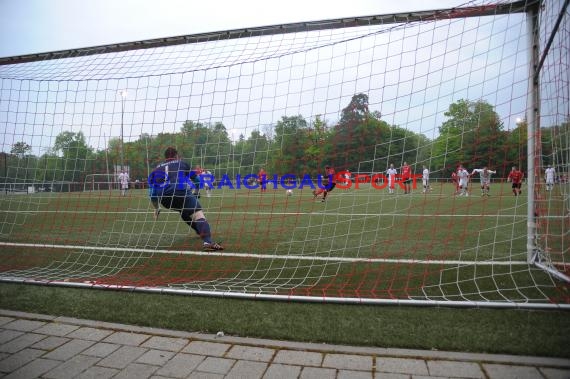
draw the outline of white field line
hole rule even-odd
[[[369,217],[374,216],[383,217],[387,216],[410,217],[475,217],[486,217],[527,218],[526,214],[522,215],[502,214],[434,214],[408,213],[363,213],[331,212],[281,212],[237,211],[233,212],[229,211],[210,211],[206,214],[222,214],[245,215],[264,215],[287,216],[312,215],[327,216],[340,216],[349,217],[360,216]],[[62,210],[45,210],[31,211],[1,210],[0,213],[10,213],[29,214],[50,213],[73,214],[147,214],[152,215],[152,211],[148,210],[140,211],[136,210],[130,211],[84,211]],[[542,218],[563,218],[568,216],[542,216]]]
[[[365,258],[351,257],[332,257],[292,255],[278,255],[262,254],[219,252],[208,252],[185,250],[151,249],[110,247],[85,246],[77,245],[63,245],[20,243],[0,242],[0,246],[43,248],[71,249],[85,251],[99,251],[130,252],[186,255],[197,256],[235,257],[247,259],[288,260],[318,261],[325,262],[362,263],[383,263],[406,264],[443,265],[459,265],[463,266],[472,265],[500,265],[504,266],[517,265],[528,265],[527,261],[472,261],[450,260],[430,260],[408,259]]]

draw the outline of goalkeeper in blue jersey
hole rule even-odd
[[[223,247],[218,243],[212,241],[211,236],[210,226],[204,215],[202,208],[197,198],[192,194],[191,189],[187,188],[197,174],[191,170],[189,165],[179,158],[177,151],[174,147],[168,147],[165,152],[165,160],[156,167],[149,177],[149,183],[150,187],[149,194],[151,203],[154,208],[154,218],[157,219],[160,213],[160,204],[165,208],[175,210],[179,212],[182,219],[202,238],[204,251],[216,251],[223,250]]]

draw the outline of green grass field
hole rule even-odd
[[[481,197],[475,186],[470,197],[455,197],[451,184],[435,185],[430,193],[391,194],[364,184],[358,189],[332,191],[325,203],[314,200],[309,189],[297,190],[289,197],[283,189],[261,192],[244,190],[215,190],[211,197],[202,196],[201,201],[216,240],[221,240],[227,249],[221,253],[202,253],[200,240],[174,211],[163,210],[158,221],[154,221],[145,190],[133,190],[124,198],[116,191],[6,195],[0,197],[2,237],[2,261],[0,268],[4,276],[49,281],[59,281],[124,286],[166,287],[189,290],[344,298],[542,302],[568,302],[567,288],[541,271],[526,264],[527,196],[514,197],[508,184],[494,184],[491,197]],[[567,244],[564,239],[568,227],[559,187],[541,202],[543,241],[555,261],[562,261]]]
[[[494,185],[491,198],[480,198],[475,190],[470,198],[453,198],[451,185],[436,186],[430,194],[392,195],[366,187],[358,190],[333,191],[326,203],[315,202],[308,191],[296,191],[288,198],[284,190],[269,191],[261,196],[257,191],[215,191],[212,197],[200,199],[217,240],[222,239],[226,249],[222,254],[200,253],[200,242],[174,212],[164,210],[158,222],[153,221],[145,190],[130,191],[128,198],[119,197],[117,191],[1,196],[0,201],[2,237],[0,269],[3,277],[70,283],[87,281],[104,285],[154,286],[187,289],[248,291],[271,294],[398,299],[472,300],[551,301],[568,304],[568,288],[540,271],[518,262],[526,260],[526,197],[513,197],[508,186]],[[496,309],[319,304],[261,301],[94,290],[4,283],[0,285],[0,308],[192,331],[215,332],[222,330],[232,335],[373,346],[570,357],[567,335],[570,331],[570,319],[564,310],[543,311]],[[548,230],[548,245],[553,253],[567,250],[567,242],[562,238],[569,228],[563,217],[544,218],[540,230]],[[559,191],[545,201],[546,216],[560,216]],[[492,260],[514,264],[475,265]],[[456,261],[472,262],[463,266]]]

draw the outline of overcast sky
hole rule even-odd
[[[93,148],[106,148],[109,138],[119,137],[124,114],[124,140],[137,140],[142,133],[153,135],[165,132],[177,132],[185,120],[210,123],[223,122],[233,139],[274,124],[283,116],[302,115],[309,121],[320,115],[332,125],[355,93],[364,92],[370,96],[370,110],[380,112],[384,121],[434,138],[449,104],[460,99],[485,100],[495,106],[507,129],[522,115],[526,104],[524,96],[512,94],[526,94],[527,54],[521,40],[525,30],[522,15],[507,17],[457,20],[428,23],[354,39],[346,34],[346,43],[330,44],[324,31],[320,48],[305,50],[312,40],[300,33],[298,40],[281,41],[279,36],[268,36],[253,40],[255,48],[244,50],[244,41],[215,41],[200,45],[174,47],[117,53],[22,65],[14,73],[9,66],[0,67],[4,83],[0,91],[0,125],[5,125],[2,150],[9,150],[15,141],[24,141],[32,145],[37,155],[51,146],[56,135],[65,130],[82,131]],[[465,0],[408,0],[390,1],[368,0],[290,0],[286,2],[221,0],[215,1],[164,0],[0,0],[0,56],[13,56],[249,27],[437,9],[469,5]],[[298,42],[305,44],[297,53],[286,50]],[[345,33],[362,33],[360,27]],[[129,96],[117,96],[124,89]]]
[[[395,1],[379,0],[292,0],[282,1],[260,0],[218,0],[214,1],[178,0],[0,0],[0,56],[2,57],[86,47],[121,42],[128,42],[163,37],[193,34],[211,31],[219,31],[239,28],[357,16],[374,15],[419,10],[448,8],[465,4],[468,0],[399,0]]]

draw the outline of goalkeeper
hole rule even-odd
[[[168,147],[165,152],[165,160],[156,167],[149,177],[150,188],[149,193],[151,203],[154,209],[154,217],[157,221],[160,211],[160,204],[165,208],[175,210],[179,212],[182,219],[200,236],[203,241],[203,247],[204,251],[216,251],[223,250],[223,247],[218,243],[212,241],[211,236],[210,225],[206,219],[201,206],[198,200],[186,186],[188,179],[192,180],[196,173],[190,170],[190,166],[179,157],[177,151],[174,147]]]

